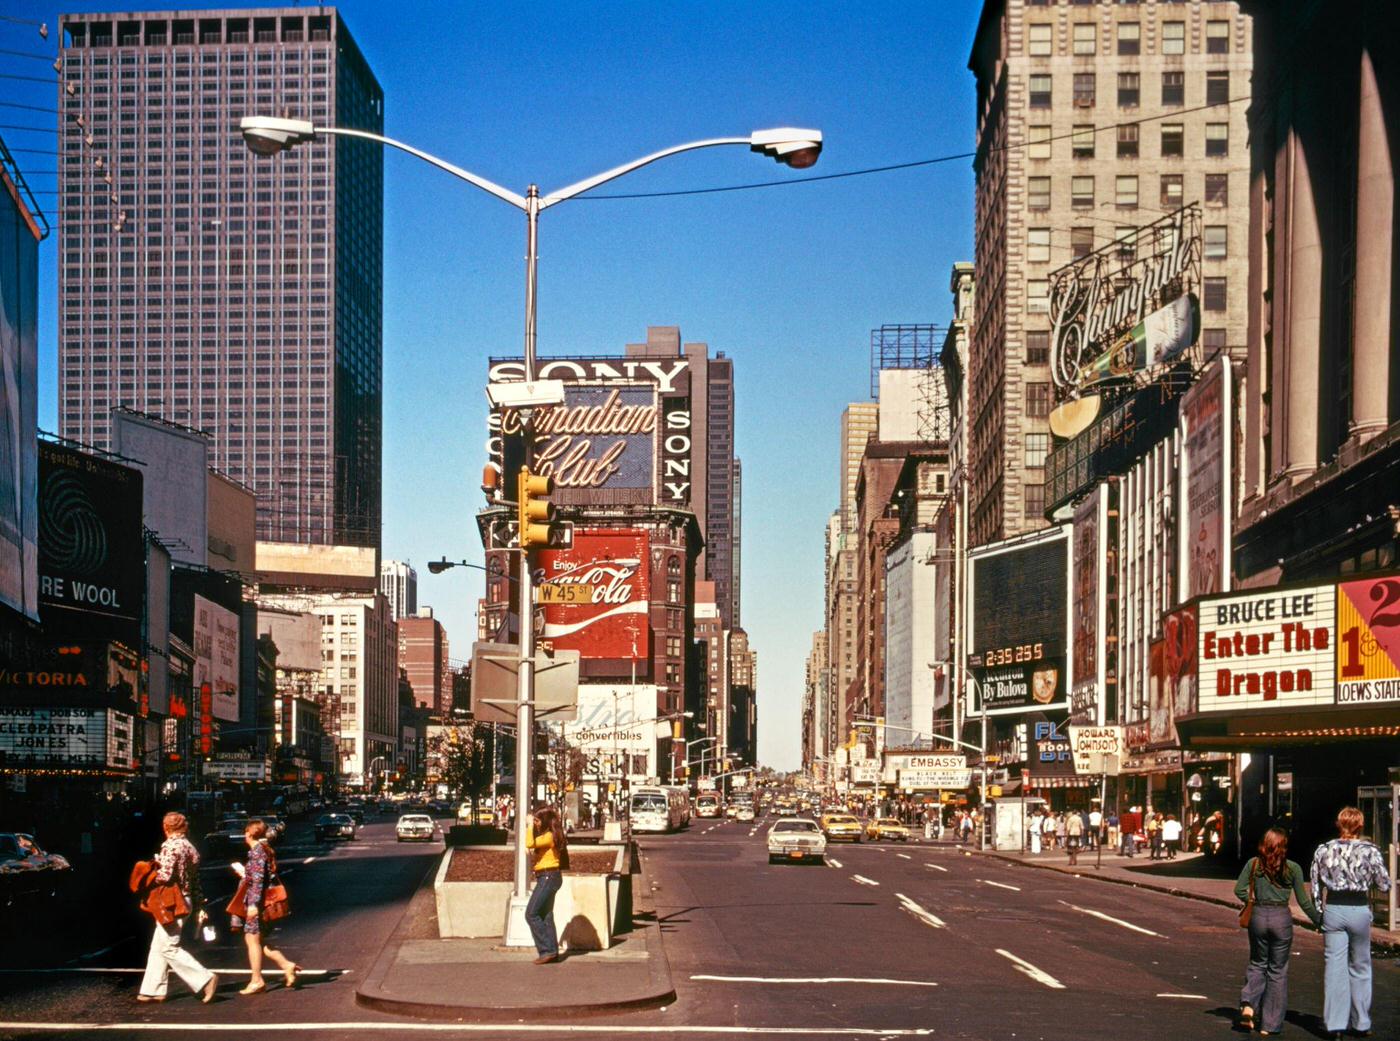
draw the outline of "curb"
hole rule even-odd
[[[471,1005],[442,1002],[426,1002],[396,997],[385,992],[384,981],[395,963],[420,901],[434,900],[433,883],[438,869],[436,860],[421,881],[397,925],[355,992],[356,1004],[381,1012],[421,1019],[455,1021],[557,1022],[561,1017],[585,1017],[656,1008],[673,1002],[676,995],[658,923],[653,926],[649,936],[644,929],[632,928],[631,936],[646,936],[649,978],[645,989],[623,998],[568,1004],[553,1003],[538,1005]],[[654,914],[649,879],[634,845],[633,853],[641,873],[635,876],[643,893],[633,892],[634,919],[639,901],[648,913]]]

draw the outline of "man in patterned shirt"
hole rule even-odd
[[[1351,806],[1341,810],[1336,821],[1340,837],[1323,844],[1315,852],[1310,871],[1313,896],[1322,905],[1325,961],[1324,984],[1324,1022],[1331,1038],[1340,1039],[1348,1028],[1363,1036],[1369,1034],[1372,979],[1370,952],[1372,915],[1370,904],[1370,889],[1389,891],[1392,883],[1378,847],[1360,837],[1364,822],[1361,810]]]
[[[148,956],[148,960],[137,998],[141,1002],[160,1002],[166,1000],[169,974],[171,969],[207,1003],[212,1001],[218,985],[218,977],[207,969],[180,944],[185,920],[180,919],[167,925],[156,922]],[[199,854],[187,838],[188,822],[182,814],[174,812],[164,815],[163,826],[166,837],[156,858],[158,868],[154,883],[161,885],[174,884],[178,886],[201,925],[207,920],[199,878]]]

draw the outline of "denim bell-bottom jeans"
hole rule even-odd
[[[1241,1006],[1249,1006],[1255,1010],[1258,1029],[1272,1033],[1278,1033],[1282,1028],[1287,1007],[1287,989],[1290,952],[1293,935],[1293,922],[1289,906],[1255,904],[1249,927],[1250,959],[1240,997]]]
[[[530,895],[525,912],[525,917],[539,955],[544,956],[558,955],[558,940],[553,915],[553,909],[555,897],[562,885],[562,872],[556,869],[539,871],[535,873],[536,884]]]
[[[1328,905],[1323,912],[1324,964],[1324,1019],[1329,1033],[1348,1030],[1365,1031],[1371,1029],[1370,1008],[1372,994],[1371,939],[1372,911],[1367,905]]]

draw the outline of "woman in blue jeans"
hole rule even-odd
[[[562,820],[555,810],[546,807],[535,812],[527,823],[526,846],[535,852],[534,870],[535,884],[526,907],[525,916],[537,949],[535,964],[547,964],[559,961],[558,940],[553,914],[554,899],[562,885],[562,871],[569,867],[566,836]]]
[[[1370,907],[1370,889],[1389,890],[1392,884],[1378,847],[1360,837],[1364,822],[1362,812],[1353,806],[1342,809],[1336,820],[1339,836],[1316,849],[1311,868],[1311,886],[1323,905],[1324,957],[1324,1023],[1331,1038],[1340,1039],[1349,1028],[1359,1036],[1369,1036],[1372,983],[1370,952],[1372,915]]]
[[[1267,830],[1259,842],[1258,854],[1246,864],[1236,884],[1235,893],[1245,903],[1253,891],[1254,905],[1249,925],[1250,959],[1240,999],[1240,1026],[1247,1030],[1253,1030],[1257,1010],[1261,1037],[1276,1034],[1282,1029],[1287,1006],[1287,980],[1293,932],[1290,898],[1295,896],[1301,909],[1317,925],[1322,919],[1304,885],[1304,876],[1300,866],[1287,858],[1288,839],[1285,832],[1276,828]]]

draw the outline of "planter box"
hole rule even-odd
[[[450,847],[444,855],[434,883],[439,937],[478,938],[501,937],[505,911],[513,888],[511,881],[446,881],[455,851]],[[489,849],[493,852],[499,851],[500,847],[460,847],[464,849]]]

